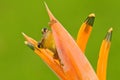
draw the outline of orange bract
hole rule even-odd
[[[50,50],[46,49],[41,49],[37,47],[38,43],[33,39],[23,33],[24,36],[26,40],[25,44],[27,45],[31,48],[32,46],[32,48],[37,55],[39,55],[42,60],[55,72],[58,76],[59,77],[63,80],[67,80],[66,76],[65,76],[62,68],[57,60],[53,59],[53,54]]]
[[[62,25],[53,15],[50,11],[46,4],[45,5],[50,19],[50,23],[49,24],[52,30],[52,34],[54,38],[58,56],[59,56],[60,60],[54,58],[54,54],[51,50],[43,48],[38,47],[38,42],[28,36],[23,33],[24,36],[26,40],[25,43],[27,45],[32,49],[33,49],[36,54],[40,56],[45,63],[52,69],[61,80],[106,80],[106,72],[107,62],[108,54],[110,47],[111,42],[110,41],[112,33],[112,28],[109,30],[101,46],[99,58],[97,68],[97,76],[93,69],[90,63],[84,54],[85,50],[90,34],[91,33],[94,20],[95,16],[94,14],[90,14],[83,24],[82,25],[78,33],[77,40],[77,44],[74,40],[64,27]]]
[[[95,17],[95,13],[94,15],[93,13],[89,15],[85,21],[81,26],[78,33],[77,38],[77,43],[80,48],[83,52],[84,54],[86,46],[91,33],[94,21]]]
[[[98,80],[98,79],[94,71],[89,62],[78,46],[71,36],[69,34],[64,28],[52,14],[48,8],[47,5],[46,6],[48,13],[48,14],[50,18],[50,25],[52,30],[56,45],[57,50],[60,58],[64,65],[63,68],[66,73],[67,71],[70,72],[69,75],[72,76],[74,75],[73,80],[88,80],[86,79],[93,80]]]
[[[105,38],[102,43],[101,46],[99,54],[99,57],[97,67],[97,73],[99,80],[106,80],[106,73],[107,65],[108,55],[111,43],[112,29],[111,27],[108,31],[108,33],[107,33]]]

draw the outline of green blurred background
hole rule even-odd
[[[107,31],[110,27],[113,27],[114,31],[113,32],[112,43],[109,57],[107,73],[107,80],[118,80],[119,78],[120,66],[120,36],[120,2],[119,0],[0,0],[0,80],[59,80],[56,76],[36,54],[24,44],[24,39],[22,35],[21,36],[21,32],[24,32],[38,41],[40,40],[41,34],[41,28],[46,27],[48,27],[49,18],[48,17],[46,10],[45,11],[44,1],[48,4],[49,7],[52,12],[56,17],[64,26],[75,39],[76,35],[80,26],[87,16],[91,13],[95,13],[96,17],[93,30],[87,46],[86,53],[86,55],[95,69],[96,69],[96,64],[97,62],[99,49],[102,41]]]

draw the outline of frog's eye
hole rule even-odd
[[[41,42],[38,42],[38,48],[41,48],[42,46]]]
[[[44,34],[48,32],[48,28],[42,28],[41,32],[43,33],[41,34]]]

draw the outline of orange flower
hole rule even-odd
[[[71,36],[60,23],[52,14],[48,8],[46,4],[45,4],[48,14],[50,18],[50,22],[49,24],[51,28],[53,37],[54,37],[55,45],[56,45],[57,53],[60,59],[60,62],[59,60],[54,58],[54,54],[56,54],[50,50],[43,47],[44,48],[39,48],[38,46],[38,42],[31,38],[25,34],[23,33],[24,36],[26,40],[25,43],[27,45],[34,50],[35,53],[39,55],[42,59],[56,74],[60,79],[65,80],[104,80],[101,77],[105,75],[98,74],[101,72],[101,68],[99,67],[103,66],[104,69],[103,72],[107,72],[106,71],[107,57],[108,54],[105,54],[109,52],[110,44],[106,51],[106,48],[107,47],[100,46],[103,47],[105,49],[104,52],[104,53],[100,50],[100,57],[103,56],[107,56],[106,57],[104,60],[103,58],[99,58],[98,66],[97,70],[97,74],[96,74],[87,58],[86,57],[83,53],[86,47],[87,42],[90,35],[91,29],[92,31],[92,27],[94,20],[95,16],[94,14],[90,14],[86,20],[82,25],[80,30],[78,34],[77,40],[77,44]],[[112,29],[110,29],[107,34],[106,38],[104,39],[107,41],[103,43],[110,42],[111,35]],[[107,43],[106,45],[108,45]],[[101,54],[102,52],[103,54]],[[103,65],[101,64],[103,63]]]
[[[106,80],[106,74],[107,62],[109,51],[111,43],[112,29],[113,28],[110,28],[107,33],[104,40],[103,41],[101,45],[100,52],[99,53],[99,57],[97,65],[97,74],[100,80]]]
[[[80,48],[84,53],[85,51],[86,45],[90,36],[90,34],[92,30],[93,25],[95,17],[95,13],[94,15],[93,13],[89,15],[83,24],[82,24],[78,33],[77,39],[77,43]]]

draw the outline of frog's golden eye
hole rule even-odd
[[[41,34],[44,34],[48,32],[48,28],[42,28],[41,32],[43,33]]]

